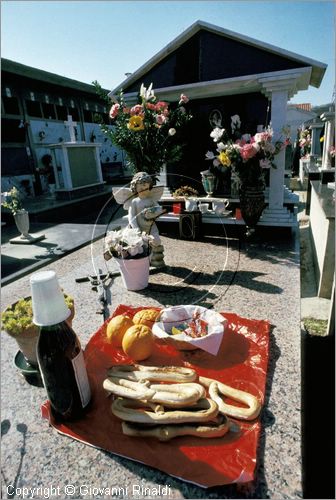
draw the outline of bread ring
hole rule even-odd
[[[122,430],[125,435],[140,437],[154,437],[161,441],[167,441],[178,436],[190,435],[205,438],[212,438],[221,437],[227,433],[230,427],[228,419],[223,415],[219,415],[214,422],[208,422],[200,425],[191,423],[182,425],[162,425],[150,426],[150,427],[135,423],[127,422],[122,422]]]
[[[253,420],[258,416],[261,410],[261,405],[257,398],[251,394],[231,387],[218,381],[204,377],[199,377],[199,381],[204,385],[209,388],[209,396],[217,403],[220,413],[244,420]],[[227,396],[236,401],[244,403],[248,406],[248,408],[244,408],[231,405],[225,403],[221,395]]]
[[[147,423],[153,424],[157,423],[164,424],[178,424],[188,422],[206,422],[217,416],[218,412],[218,407],[216,403],[210,399],[201,399],[196,405],[192,405],[186,408],[181,408],[178,410],[163,409],[158,411],[153,411],[152,404],[147,405],[131,400],[127,400],[118,398],[113,402],[111,408],[113,414],[119,418],[130,422]]]
[[[134,364],[135,365],[116,365],[111,367],[108,371],[109,376],[122,378],[134,381],[148,380],[151,381],[174,382],[180,383],[181,382],[192,382],[197,379],[197,375],[196,371],[190,368],[176,366],[163,366],[159,367]]]
[[[149,385],[149,388],[154,391],[154,395],[150,399],[151,402],[161,403],[165,406],[174,407],[179,407],[195,403],[200,399],[205,397],[206,391],[202,385],[195,383],[180,383],[176,384],[153,384]]]
[[[127,380],[111,377],[104,380],[103,384],[103,388],[113,394],[122,397],[130,398],[145,401],[152,398],[155,393],[155,391],[149,388],[145,385],[141,383]]]

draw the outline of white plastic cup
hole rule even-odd
[[[71,313],[70,309],[67,306],[55,272],[51,270],[34,273],[30,279],[32,301],[33,317],[33,322],[39,326],[46,326],[55,325],[62,322],[68,318]]]

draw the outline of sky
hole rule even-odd
[[[87,83],[97,79],[104,89],[112,90],[125,79],[125,73],[135,71],[198,19],[279,47],[327,64],[327,69],[319,89],[312,87],[305,91],[300,91],[291,99],[291,103],[310,103],[315,106],[332,102],[335,81],[335,4],[331,1],[229,1],[181,1],[177,0],[163,1],[158,0],[108,1],[25,1],[1,0],[1,57]]]

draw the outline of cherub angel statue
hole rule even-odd
[[[152,176],[144,172],[139,172],[134,175],[130,184],[130,188],[113,188],[113,195],[118,204],[122,204],[124,209],[128,211],[128,221],[130,226],[153,236],[154,240],[151,242],[152,248],[152,252],[150,260],[152,266],[156,267],[160,267],[164,266],[163,246],[160,238],[158,229],[155,220],[166,211],[157,203],[163,194],[164,186],[154,186]]]

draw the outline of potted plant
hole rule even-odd
[[[153,236],[132,227],[127,227],[123,229],[108,232],[105,238],[105,247],[104,258],[107,260],[114,256],[120,270],[124,286],[129,290],[140,290],[148,287],[149,271],[149,257],[151,249],[150,243],[154,240]]]
[[[19,300],[6,308],[1,314],[2,328],[5,332],[16,340],[20,350],[29,364],[35,367],[37,366],[36,347],[39,334],[39,328],[33,322],[32,300],[30,296]],[[71,326],[75,311],[74,306],[74,301],[72,297],[64,293],[66,303],[71,312],[70,316],[67,320]]]
[[[17,188],[13,187],[10,191],[1,194],[1,205],[5,208],[11,211],[18,229],[21,234],[21,239],[29,239],[29,214],[23,207],[21,196]]]

